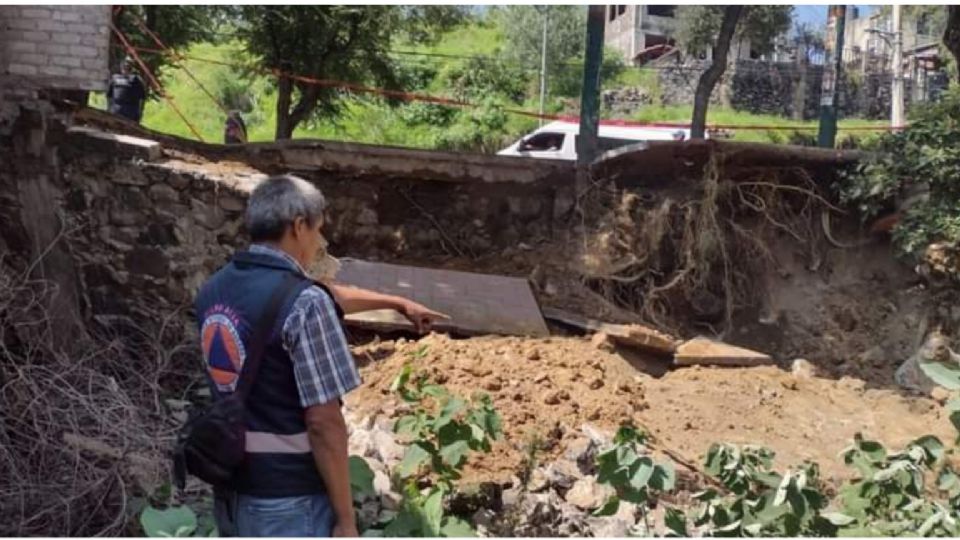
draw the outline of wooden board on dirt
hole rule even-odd
[[[493,334],[531,336],[548,336],[549,332],[527,281],[521,278],[388,264],[341,258],[336,280],[340,284],[351,285],[379,292],[408,298],[449,316],[450,320],[433,325],[435,330],[468,335]],[[346,324],[381,331],[413,330],[413,325],[403,316],[393,310],[379,310],[346,315]]]
[[[655,353],[666,355],[674,354],[678,340],[657,330],[638,324],[619,324],[609,323],[588,318],[584,316],[553,308],[543,308],[542,312],[547,319],[555,321],[572,326],[588,332],[602,332],[608,335],[614,342],[625,346],[638,348]]]
[[[685,342],[678,347],[674,356],[674,366],[706,365],[741,366],[756,366],[774,364],[773,360],[769,355],[748,349],[709,339],[705,337],[698,337]]]

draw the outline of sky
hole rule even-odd
[[[809,24],[815,27],[824,27],[826,23],[828,4],[815,5],[805,4],[803,5],[794,5],[794,18],[796,22],[805,23]],[[856,5],[860,10],[861,17],[870,12],[873,7],[872,5]]]

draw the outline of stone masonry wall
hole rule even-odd
[[[110,5],[63,5],[59,6],[31,5],[0,5],[0,86],[10,80],[18,86],[26,85],[41,88],[60,88],[76,90],[103,90],[109,77],[108,64]]]
[[[102,318],[128,317],[132,320],[157,319],[181,309],[186,313],[200,284],[248,241],[242,223],[246,197],[262,174],[257,170],[233,163],[227,171],[219,165],[163,160],[152,163],[88,147],[82,137],[70,136],[60,150],[62,207],[77,229],[71,247],[77,266],[85,313]],[[452,256],[484,256],[516,249],[520,243],[534,244],[553,235],[554,216],[569,210],[573,200],[553,187],[527,185],[338,178],[325,173],[300,173],[320,187],[330,203],[324,232],[334,256],[440,265]]]

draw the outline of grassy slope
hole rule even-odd
[[[349,101],[342,116],[335,121],[327,119],[302,124],[295,132],[296,138],[317,138],[425,148],[431,148],[439,128],[423,125],[412,126],[403,121],[398,109],[389,107],[376,98],[363,97]],[[212,94],[220,96],[224,87],[249,87],[254,98],[253,111],[244,115],[251,141],[268,141],[273,139],[276,99],[272,79],[260,76],[245,80],[229,67],[188,59],[184,65]],[[207,141],[222,142],[223,112],[182,69],[170,67],[161,74],[164,86],[179,108]],[[455,30],[433,45],[410,46],[398,45],[397,50],[455,55],[497,55],[503,39],[496,28],[479,25],[468,25]],[[171,108],[161,99],[150,101],[146,107],[144,124],[152,129],[193,139],[191,131]],[[708,112],[708,123],[770,125],[798,125],[794,120],[768,115],[758,115],[737,111],[714,108]],[[637,112],[631,119],[646,121],[689,122],[692,110],[690,106],[651,107]],[[243,55],[237,44],[204,44],[193,45],[188,54],[195,57],[233,63]],[[650,72],[628,69],[616,80],[603,86],[610,89],[619,86],[643,85],[657,93],[655,78]],[[784,142],[790,131],[736,130],[736,140]],[[506,138],[519,136],[538,125],[535,119],[510,114]],[[458,60],[447,58],[402,55],[397,58],[404,63],[433,62],[442,70],[444,65]],[[439,75],[424,92],[438,95],[449,95]],[[884,123],[852,119],[840,121],[841,127],[857,125],[880,125]],[[535,94],[518,108],[535,111],[539,105]],[[94,106],[104,107],[104,97],[96,96],[91,101]],[[558,110],[558,103],[550,103],[547,110]],[[815,121],[803,125],[816,126]]]

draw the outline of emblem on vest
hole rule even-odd
[[[210,310],[205,318],[201,330],[201,343],[206,368],[211,378],[220,392],[230,393],[235,392],[246,357],[246,352],[237,328],[237,318],[221,305]]]

